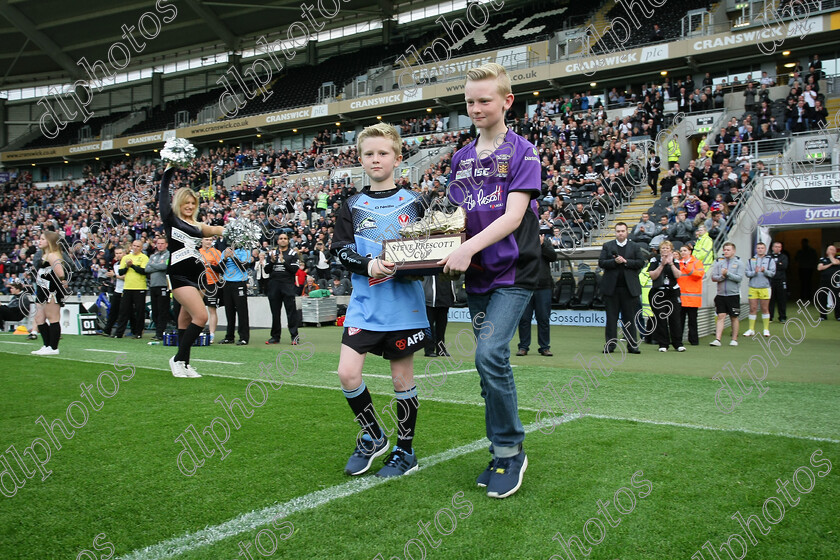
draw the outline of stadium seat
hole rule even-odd
[[[595,273],[591,272],[586,272],[578,285],[577,293],[570,306],[573,309],[578,310],[589,309],[593,302],[597,286],[597,281]]]
[[[601,291],[601,277],[596,276],[596,285],[595,294],[592,303],[592,309],[599,310],[605,310],[605,305]]]
[[[560,309],[568,309],[575,294],[575,290],[576,286],[574,277],[572,273],[568,271],[562,273],[555,286],[555,304]]]

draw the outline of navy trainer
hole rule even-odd
[[[349,459],[345,467],[345,473],[352,476],[356,476],[364,473],[369,469],[374,459],[386,453],[388,449],[388,442],[387,437],[383,434],[380,440],[373,440],[366,432],[362,437],[362,441],[357,443],[355,450]]]
[[[487,496],[495,498],[504,498],[509,496],[516,492],[521,486],[523,476],[528,464],[527,457],[523,449],[519,454],[511,457],[501,458],[496,458],[494,464],[487,487]]]
[[[385,466],[376,473],[376,477],[384,478],[395,477],[407,474],[415,471],[419,468],[415,453],[410,453],[395,445],[389,457],[385,462]]]

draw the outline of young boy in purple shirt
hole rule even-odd
[[[453,253],[441,261],[445,274],[458,275],[466,272],[466,287],[476,342],[476,363],[485,405],[486,434],[491,443],[493,458],[477,480],[478,486],[487,488],[487,496],[503,499],[519,490],[528,462],[523,448],[524,430],[518,415],[517,393],[510,363],[510,343],[518,327],[520,317],[535,290],[539,271],[539,227],[536,201],[541,189],[540,159],[534,146],[505,126],[504,115],[514,101],[509,78],[501,65],[489,63],[468,72],[465,88],[465,98],[468,112],[479,133],[477,139],[457,152],[452,159],[448,196],[452,202],[462,206],[467,212],[467,240]]]

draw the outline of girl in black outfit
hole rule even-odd
[[[179,337],[178,353],[170,360],[171,371],[175,377],[201,377],[189,363],[191,347],[207,323],[208,317],[199,283],[206,272],[198,248],[202,237],[221,236],[225,232],[222,226],[210,226],[196,221],[198,198],[197,194],[188,187],[178,188],[170,203],[169,184],[175,170],[169,164],[163,174],[159,194],[159,210],[164,226],[170,252],[170,260],[166,270],[174,298],[182,306],[177,320]]]
[[[58,345],[61,333],[60,322],[60,311],[64,303],[64,298],[67,292],[67,281],[66,274],[63,264],[63,256],[59,243],[60,235],[54,231],[47,231],[41,234],[39,242],[43,255],[37,269],[36,307],[35,322],[42,337],[44,345],[41,349],[30,352],[35,355],[59,355]]]

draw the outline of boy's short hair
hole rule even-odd
[[[399,133],[395,127],[387,123],[381,122],[367,127],[357,136],[357,150],[361,155],[361,147],[364,140],[371,138],[383,137],[392,140],[393,148],[396,156],[400,158],[402,145]]]
[[[731,246],[734,251],[736,249],[736,245],[734,243],[730,242],[726,242],[723,244],[723,248],[728,247],[726,246]]]
[[[502,97],[505,97],[512,92],[510,80],[505,69],[502,65],[492,62],[470,69],[467,73],[467,81],[476,81],[488,79],[496,79],[497,83],[497,90]]]

